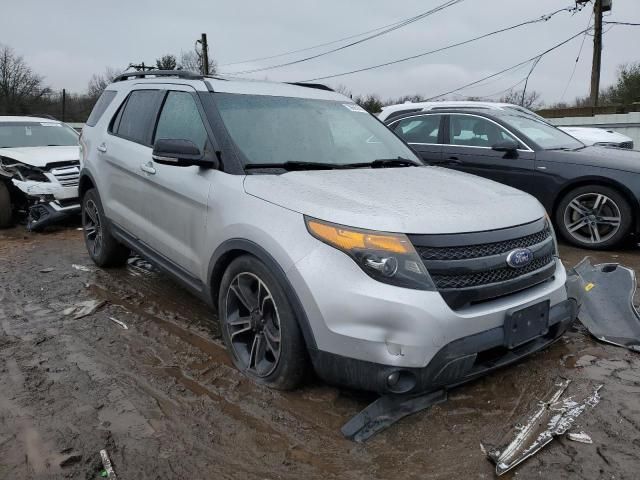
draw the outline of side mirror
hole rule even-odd
[[[510,139],[504,140],[497,143],[492,146],[493,150],[501,152],[513,152],[517,151],[519,145],[516,141]]]
[[[155,142],[152,154],[153,161],[160,164],[176,166],[187,166],[216,167],[215,161],[205,158],[203,154],[195,144],[189,140],[177,139],[159,139]]]

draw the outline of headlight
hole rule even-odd
[[[559,257],[558,245],[557,238],[551,219],[547,212],[545,214],[546,222],[549,229],[553,238],[554,254],[557,257]]]
[[[408,238],[402,234],[387,233],[348,227],[305,217],[306,226],[311,235],[323,242],[346,253],[371,277],[378,281],[397,286],[422,290],[435,290],[435,286],[421,260]]]
[[[49,181],[41,169],[4,157],[0,157],[0,171],[3,175],[15,178],[22,181],[27,181],[29,180],[41,182],[47,182]]]

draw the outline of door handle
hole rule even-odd
[[[102,153],[106,153],[107,152],[107,148],[105,144],[103,143],[97,147],[97,150]]]
[[[140,165],[140,169],[144,172],[150,174],[156,174],[156,170],[149,162],[148,164],[144,164]]]

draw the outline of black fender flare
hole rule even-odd
[[[257,258],[265,264],[283,286],[288,300],[294,311],[308,349],[316,349],[317,345],[307,315],[297,294],[283,269],[270,253],[253,241],[240,238],[228,239],[217,247],[209,261],[208,270],[208,287],[211,298],[211,303],[217,310],[217,300],[220,281],[229,263],[235,258],[244,254],[250,254]]]

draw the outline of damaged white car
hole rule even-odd
[[[78,198],[79,154],[78,134],[72,128],[61,122],[45,118],[10,116],[0,116],[0,228],[8,227],[20,216],[27,218],[27,225],[30,230],[38,230],[67,216],[79,212],[80,206]]]

